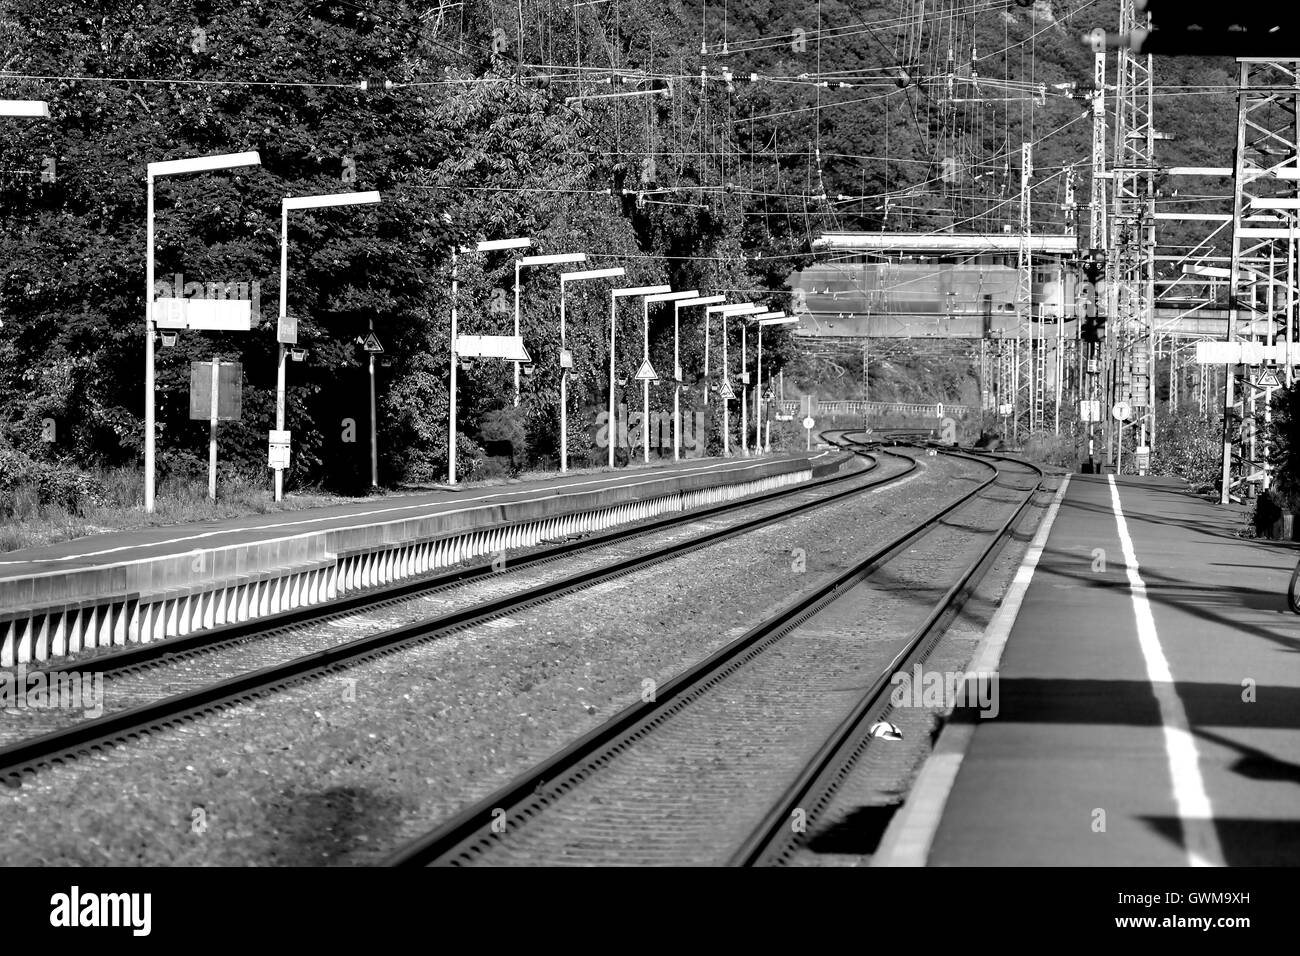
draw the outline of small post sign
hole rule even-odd
[[[287,314],[278,318],[277,339],[280,344],[291,346],[296,346],[298,341],[298,319],[296,315]]]
[[[288,469],[290,464],[291,431],[287,430],[273,430],[269,432],[268,466],[272,469]]]
[[[210,362],[191,362],[190,419],[209,421],[209,496],[213,501],[216,497],[217,449],[217,421],[231,421],[240,419],[242,410],[242,364],[237,362],[224,362],[216,357]]]
[[[219,364],[215,389],[213,383],[213,362],[191,362],[190,402],[190,419],[195,420],[211,420],[213,416],[212,409],[212,396],[215,392],[218,397],[216,415],[217,421],[229,421],[240,420],[242,413],[242,365],[238,362],[217,360]]]
[[[1143,476],[1147,474],[1150,468],[1150,447],[1146,445],[1139,445],[1135,451],[1135,465],[1139,475]]]

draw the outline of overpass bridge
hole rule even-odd
[[[807,309],[795,333],[797,337],[807,339],[907,338],[926,339],[948,339],[1013,338],[1018,333],[1015,316],[994,314],[991,321],[978,313],[927,314],[918,312],[885,314],[862,311],[845,311],[851,303],[842,299],[832,302],[828,296],[808,293],[805,297]],[[1157,306],[1155,312],[1157,337],[1190,340],[1226,340],[1229,311],[1225,309]],[[1063,320],[1062,336],[1069,341],[1076,338],[1079,320],[1067,315]],[[1049,338],[1055,335],[1056,318],[1048,316],[1035,323]]]

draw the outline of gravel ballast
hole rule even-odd
[[[5,859],[12,864],[369,864],[466,803],[481,797],[643,693],[744,631],[802,589],[843,568],[884,538],[967,490],[988,472],[979,465],[955,459],[922,457],[922,470],[900,482],[497,621],[432,641],[72,764],[50,769],[19,790],[0,791],[5,820]]]

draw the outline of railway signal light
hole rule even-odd
[[[1104,249],[1088,249],[1087,254],[1080,260],[1085,280],[1095,286],[1104,281],[1106,265],[1106,254]]]
[[[1248,57],[1300,57],[1300,33],[1289,24],[1291,10],[1280,4],[1230,4],[1212,0],[1135,0],[1136,12],[1149,14],[1150,29],[1136,29],[1127,34],[1109,34],[1099,28],[1083,35],[1082,41],[1095,52],[1109,48],[1128,47],[1136,53],[1163,56],[1199,56],[1214,55]]]
[[[1089,309],[1084,319],[1080,332],[1080,337],[1083,341],[1094,344],[1099,344],[1104,339],[1105,316],[1099,314],[1093,309]]]

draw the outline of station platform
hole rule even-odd
[[[47,660],[93,648],[160,639],[250,620],[338,599],[344,593],[396,582],[483,555],[604,529],[627,522],[755,494],[834,472],[852,457],[840,451],[816,450],[804,453],[633,466],[616,472],[560,476],[497,487],[456,488],[376,498],[344,505],[273,513],[219,521],[114,532],[0,555],[0,666]]]
[[[1075,475],[1062,487],[968,670],[997,676],[997,714],[986,718],[969,706],[955,710],[873,857],[873,865],[1081,866],[1296,865],[1300,858],[1300,618],[1287,609],[1286,591],[1298,554],[1291,544],[1242,538],[1243,511],[1202,500],[1169,479]]]

